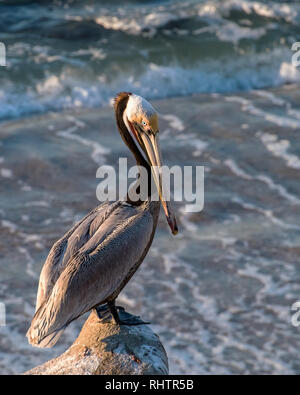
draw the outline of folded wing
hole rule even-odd
[[[91,309],[98,304],[104,303],[120,286],[129,274],[139,263],[152,240],[153,232],[153,219],[150,213],[141,207],[133,207],[124,202],[117,202],[103,204],[91,212],[54,245],[42,271],[38,292],[37,309],[27,336],[30,343],[41,347],[52,346],[57,340],[63,329],[73,320]]]

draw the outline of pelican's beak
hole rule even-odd
[[[151,165],[151,169],[154,180],[158,191],[159,197],[169,225],[173,234],[175,235],[178,233],[178,229],[175,216],[171,207],[170,201],[166,200],[163,187],[161,170],[162,164],[161,152],[160,151],[157,134],[151,133],[152,134],[140,133],[140,137],[144,146],[144,150],[148,158]]]

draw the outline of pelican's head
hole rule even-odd
[[[120,114],[128,132],[135,146],[143,158],[150,167],[159,195],[167,220],[173,234],[177,234],[178,230],[175,217],[173,213],[169,202],[165,198],[163,192],[161,171],[162,159],[159,144],[159,137],[158,116],[152,105],[146,100],[140,96],[127,93],[126,101],[123,110]],[[118,120],[117,106],[121,101],[121,99],[126,93],[120,93],[115,100],[115,106]]]
[[[140,96],[134,94],[130,94],[125,111],[126,116],[128,121],[137,128],[139,128],[143,131],[156,134],[158,131],[158,116],[155,110],[151,104],[146,100]]]

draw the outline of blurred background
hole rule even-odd
[[[186,214],[182,204],[176,205],[181,231],[176,238],[172,237],[162,216],[153,246],[139,271],[120,296],[119,303],[152,323],[168,351],[171,374],[241,374],[245,373],[300,374],[299,330],[291,325],[291,305],[299,299],[300,183],[300,123],[299,92],[300,68],[292,64],[292,44],[300,40],[300,1],[203,0],[59,1],[0,1],[0,41],[6,45],[6,66],[0,68],[0,301],[6,304],[7,325],[0,328],[0,373],[20,373],[61,353],[72,343],[86,317],[70,326],[58,346],[51,350],[38,350],[28,345],[25,335],[33,314],[39,273],[51,246],[74,223],[99,203],[96,199],[96,170],[101,164],[117,165],[118,157],[129,155],[116,130],[111,100],[118,91],[132,91],[152,101],[160,114],[161,144],[166,165],[205,165],[205,207],[202,213]]]

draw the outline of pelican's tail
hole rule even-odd
[[[28,331],[26,335],[30,344],[36,347],[43,348],[50,348],[54,346],[59,339],[65,329],[65,326],[63,329],[57,330],[41,339],[37,337],[33,337],[31,333],[31,327]]]
[[[47,318],[47,314],[45,314],[45,305],[42,305],[36,312],[34,316],[30,327],[26,334],[29,343],[34,346],[42,348],[50,348],[55,345],[58,340],[67,326],[67,324],[59,327],[52,325]]]

